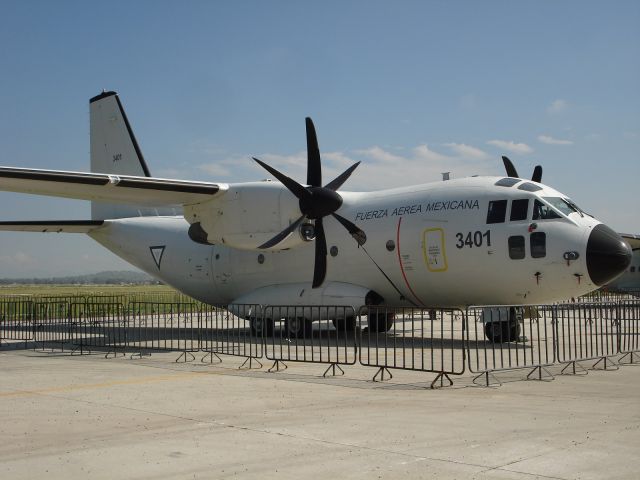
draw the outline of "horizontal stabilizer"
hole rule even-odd
[[[0,222],[0,231],[30,232],[51,233],[87,233],[100,227],[104,224],[104,220],[69,220],[65,221],[6,221]]]
[[[165,206],[197,204],[209,200],[215,195],[228,189],[226,184],[219,184],[147,177],[125,176],[108,174],[0,167],[0,190],[60,197],[115,203],[124,203],[149,206]]]

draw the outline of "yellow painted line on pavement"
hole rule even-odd
[[[167,381],[185,380],[196,376],[203,375],[220,374],[217,372],[209,371],[207,372],[180,372],[170,375],[152,376],[122,380],[116,380],[108,382],[89,384],[68,385],[64,386],[33,390],[21,390],[9,392],[0,392],[0,398],[38,395],[54,393],[70,392],[80,390],[106,388],[123,385],[132,385],[143,384]]]

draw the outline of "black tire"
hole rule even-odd
[[[499,344],[517,341],[520,336],[520,325],[518,321],[515,320],[496,322],[485,323],[485,337],[492,343]]]
[[[332,319],[333,324],[338,333],[351,332],[355,331],[356,327],[356,317],[349,317],[345,319]]]
[[[368,327],[370,331],[379,333],[388,332],[392,328],[394,321],[394,313],[387,313],[383,312],[371,313],[371,311],[368,315]]]
[[[308,319],[301,317],[286,320],[286,329],[288,334],[290,338],[311,338],[312,334],[312,321]]]
[[[250,330],[252,336],[260,338],[265,337],[270,337],[273,335],[274,327],[274,321],[271,319],[263,319],[249,318],[250,326]]]

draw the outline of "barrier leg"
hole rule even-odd
[[[269,374],[270,373],[276,372],[280,371],[280,365],[282,365],[285,367],[281,370],[286,370],[288,367],[283,361],[279,360],[275,360],[273,365],[267,370]]]
[[[454,382],[452,380],[447,373],[443,372],[439,372],[435,379],[432,382],[430,386],[431,389],[442,388],[444,388],[444,379],[446,378],[449,383],[450,384],[446,386],[452,386]],[[436,386],[436,382],[440,381],[440,386]]]
[[[590,368],[593,370],[617,370],[620,368],[619,367],[613,360],[608,357],[602,357]],[[597,367],[601,364],[602,362],[602,367]],[[608,364],[610,364],[612,368],[610,368]]]
[[[618,365],[640,365],[638,355],[634,352],[629,352],[625,354],[618,360]],[[630,359],[626,360],[628,356],[629,358]]]
[[[213,359],[214,355],[218,360],[218,363],[222,363],[222,359],[219,357],[217,353],[213,352],[208,352],[208,353],[204,355],[201,359],[202,364],[203,363],[206,363],[205,360],[208,356],[210,359],[209,363],[213,363]]]
[[[376,378],[380,375],[380,380],[378,381],[385,381],[385,380],[384,376],[386,371],[387,372],[389,376],[388,380],[393,378],[393,376],[390,371],[387,367],[380,367],[377,372],[374,376],[372,380],[375,382],[377,382]]]
[[[237,368],[242,369],[244,368],[248,369],[252,369],[253,367],[253,363],[254,361],[260,365],[256,368],[262,368],[263,364],[256,359],[252,357],[248,357],[243,364],[239,367]],[[248,366],[246,368],[245,366],[248,362]]]
[[[340,371],[340,375],[345,375],[344,371],[339,365],[334,363],[329,366],[325,371],[323,375],[325,379],[327,375],[330,370],[332,370],[332,376],[336,377],[336,368]]]
[[[536,366],[527,376],[527,380],[550,381],[554,380],[555,378],[551,372],[545,368],[541,366]],[[538,373],[537,378],[532,378],[532,375],[537,372]]]
[[[565,374],[565,371],[570,367],[572,367],[572,372],[569,374],[576,375],[586,375],[588,374],[588,370],[586,369],[580,364],[576,361],[572,361],[568,363],[567,363],[563,369],[561,371],[561,375]],[[582,371],[578,372],[576,368],[577,366]]]
[[[121,355],[121,356],[125,357],[127,355],[123,352],[117,352],[115,349],[106,353],[104,358],[107,359],[112,358],[116,358]]]
[[[473,378],[472,382],[477,385],[482,385],[476,381],[482,377],[485,379],[484,386],[488,387],[492,385],[502,386],[502,384],[493,373],[489,371],[486,371],[482,373]],[[492,382],[490,381],[490,377],[496,381]]]
[[[183,357],[184,359],[184,363],[191,362],[195,360],[195,356],[190,352],[185,351],[180,354],[180,356],[176,358],[175,363],[178,363]]]

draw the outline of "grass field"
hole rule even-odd
[[[12,285],[0,286],[0,296],[14,295],[37,296],[88,296],[119,295],[126,295],[134,293],[157,295],[164,295],[179,294],[176,290],[171,287],[164,285],[56,285],[40,284],[38,285]]]
[[[199,304],[201,303],[166,285],[13,285],[11,286],[0,286],[0,305],[10,303],[15,305],[11,308],[16,311],[26,311],[30,307],[16,305],[16,301],[21,304],[26,302],[43,303],[53,303],[64,302],[70,304],[119,304],[126,308],[135,302]]]

